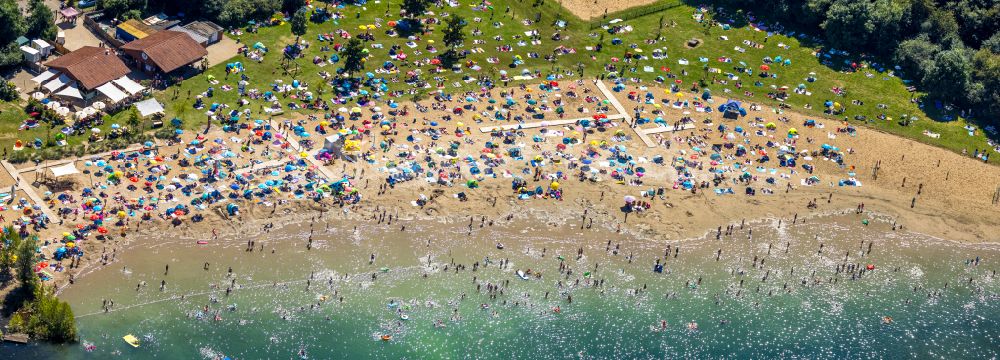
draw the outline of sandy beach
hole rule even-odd
[[[652,242],[692,238],[720,226],[757,219],[806,217],[810,214],[849,211],[864,203],[864,210],[888,215],[908,230],[962,242],[997,242],[994,232],[1000,225],[992,199],[1000,169],[937,148],[859,127],[852,135],[836,132],[838,121],[818,119],[815,127],[802,126],[806,118],[789,111],[776,115],[772,109],[752,110],[738,122],[722,119],[719,112],[684,115],[689,109],[657,108],[627,99],[626,94],[642,90],[633,86],[614,93],[628,108],[643,107],[644,116],[691,117],[696,129],[652,135],[659,141],[671,140],[669,150],[664,143],[652,148],[645,148],[628,125],[615,121],[604,131],[589,130],[587,141],[601,141],[622,146],[647,169],[639,184],[609,179],[578,181],[568,161],[554,162],[555,154],[583,154],[586,142],[564,150],[552,139],[532,144],[531,137],[545,135],[538,129],[524,130],[524,136],[517,140],[526,160],[541,157],[548,161],[545,178],[554,179],[556,171],[563,171],[561,199],[543,198],[518,199],[510,188],[511,177],[479,177],[477,188],[466,187],[470,175],[455,176],[450,185],[420,178],[387,186],[385,164],[399,151],[411,150],[405,146],[379,151],[375,142],[415,143],[406,141],[429,127],[429,120],[415,120],[374,136],[358,136],[372,163],[329,160],[324,166],[338,176],[349,176],[356,189],[364,195],[358,203],[339,205],[328,199],[316,201],[298,198],[290,194],[272,194],[259,201],[238,201],[239,215],[229,216],[221,203],[205,208],[201,222],[174,222],[162,216],[141,220],[128,216],[119,228],[128,230],[124,238],[115,230],[103,241],[81,241],[85,252],[78,268],[56,274],[55,282],[63,287],[69,279],[65,274],[86,273],[105,264],[112,264],[114,248],[127,244],[133,230],[140,236],[165,231],[212,241],[213,233],[238,237],[264,224],[303,221],[303,215],[344,222],[391,217],[393,226],[405,226],[407,221],[465,218],[496,220],[524,211],[587,219],[621,231],[633,231]],[[718,195],[707,189],[687,190],[677,188],[677,168],[652,163],[654,156],[690,158],[707,155],[692,149],[726,141],[726,132],[717,131],[719,124],[763,131],[763,136],[746,136],[746,147],[764,146],[767,141],[781,141],[788,129],[796,128],[799,149],[818,149],[820,143],[830,143],[842,150],[847,161],[843,167],[817,155],[812,175],[798,172],[786,175],[773,185],[764,181],[765,171],[751,181],[774,194]],[[568,114],[564,117],[592,115],[594,110],[614,116],[614,107],[580,100],[587,96],[602,97],[588,82],[581,82],[577,91],[579,97],[564,102],[567,109],[582,106],[588,113]],[[217,130],[204,134],[184,134],[178,142],[166,142],[156,147],[170,165],[169,154],[178,154],[195,139],[211,144],[216,139],[235,139]],[[478,153],[486,142],[497,139],[464,125],[461,150]],[[144,192],[127,180],[102,191],[127,200]],[[297,157],[298,152],[281,142],[263,143],[275,151],[268,157],[276,161]],[[462,104],[444,101],[420,117],[433,119]],[[648,209],[626,213],[622,211],[627,196],[648,201]],[[510,161],[495,167],[496,174],[517,174],[524,162]],[[232,165],[235,169],[269,161],[236,155]],[[689,169],[695,179],[711,180],[707,165]],[[91,185],[81,173],[71,185],[72,192]],[[663,197],[643,197],[641,192],[664,187]],[[569,133],[579,130],[574,126],[555,126],[545,130]],[[838,186],[837,181],[853,177],[863,186]],[[323,120],[301,118],[301,126],[311,128]],[[56,245],[62,229],[56,228],[47,240]],[[54,196],[60,192],[42,185],[36,191]],[[801,182],[811,175],[821,180],[810,187]],[[78,168],[87,169],[86,162],[96,163],[95,158],[77,160]],[[184,204],[192,198],[178,194],[174,202]],[[49,205],[54,211],[64,206],[55,198]],[[553,180],[538,179],[536,183],[547,187]],[[490,127],[490,120],[474,123],[479,127]],[[776,128],[768,130],[763,123],[776,122]],[[533,94],[517,87],[515,95]],[[422,206],[413,205],[423,195],[426,200]],[[880,162],[877,179],[873,176],[875,164]],[[304,172],[319,176],[314,166]],[[466,201],[455,198],[460,192],[466,196]],[[32,179],[32,171],[21,175]],[[654,94],[663,90],[645,89]],[[639,127],[655,128],[648,123]]]

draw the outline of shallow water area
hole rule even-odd
[[[826,358],[898,356],[925,358],[992,358],[1000,347],[1000,286],[994,271],[1000,246],[959,244],[893,229],[890,219],[867,215],[869,226],[854,214],[809,218],[792,225],[772,220],[733,225],[732,234],[711,232],[703,238],[658,243],[600,228],[582,228],[579,220],[540,221],[530,218],[499,221],[409,222],[402,233],[398,224],[319,222],[284,227],[260,234],[196,244],[196,239],[145,239],[118,256],[120,260],[84,277],[60,295],[75,307],[81,340],[97,347],[89,353],[79,345],[4,347],[18,358],[108,358],[118,355],[129,359],[262,358],[547,358],[584,357],[609,358],[668,357],[753,358],[792,356]],[[134,349],[120,338],[127,333],[139,337],[143,345]],[[255,251],[246,251],[248,241],[254,240]],[[311,250],[306,248],[311,231],[314,240]],[[115,301],[105,313],[104,300]],[[663,272],[653,271],[657,263],[663,264]]]

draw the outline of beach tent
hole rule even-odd
[[[741,103],[735,100],[731,100],[723,104],[718,107],[718,110],[723,113],[724,118],[731,119],[736,119],[741,116],[746,116],[747,113],[746,110],[741,107]]]

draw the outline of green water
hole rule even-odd
[[[1000,246],[957,244],[892,229],[888,221],[875,219],[866,227],[853,215],[811,219],[805,224],[778,227],[775,222],[754,223],[716,241],[714,230],[703,239],[671,242],[672,251],[662,275],[650,271],[668,245],[602,230],[581,230],[576,223],[549,226],[525,220],[480,228],[478,219],[470,236],[465,225],[410,224],[401,236],[396,226],[363,225],[356,231],[316,223],[314,249],[306,250],[309,225],[252,237],[265,243],[265,251],[245,252],[245,238],[198,247],[192,239],[156,240],[118,255],[124,259],[86,276],[60,295],[75,306],[81,339],[98,347],[89,353],[80,345],[3,347],[4,357],[63,359],[118,357],[132,359],[201,359],[225,355],[235,359],[292,359],[303,349],[311,359],[364,358],[764,358],[787,357],[826,358],[994,358],[1000,348],[1000,284],[994,274]],[[835,273],[847,253],[848,263],[877,266],[854,281],[850,273]],[[543,273],[541,279],[520,280],[513,270],[529,268]],[[136,350],[120,339],[131,332],[143,340]],[[500,284],[504,293],[491,300],[486,284]],[[107,314],[101,309],[103,299],[114,299],[115,307]],[[473,272],[473,263],[489,256],[492,263]],[[573,274],[559,273],[560,254]],[[510,258],[507,269],[499,269],[500,258]],[[455,273],[452,261],[468,268]],[[225,290],[235,279],[236,288],[227,296]],[[372,251],[378,254],[374,264],[367,264]],[[392,334],[391,341],[380,341],[381,334]],[[892,316],[893,324],[883,324],[883,316]],[[575,252],[582,246],[585,254],[578,260]],[[505,250],[495,249],[496,241],[504,242]],[[162,279],[168,282],[163,292],[158,289]],[[980,256],[979,266],[966,262]],[[478,293],[472,277],[483,287]],[[148,284],[136,292],[140,280]]]

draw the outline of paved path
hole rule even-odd
[[[21,177],[19,172],[15,169],[13,165],[6,161],[2,161],[2,167],[16,180],[16,188],[22,190],[34,203],[40,207],[42,212],[49,217],[49,221],[55,221],[57,218],[56,214],[48,207],[48,204],[39,197],[34,188],[26,181]]]
[[[588,117],[584,118],[567,119],[551,120],[544,120],[539,122],[525,123],[511,124],[496,126],[485,126],[480,128],[481,133],[489,133],[496,129],[506,130],[529,129],[544,127],[570,125],[574,124],[578,121],[585,120],[592,120],[592,117]],[[609,119],[621,119],[626,117],[620,114],[606,116]]]
[[[310,155],[306,157],[306,160],[317,168],[328,180],[333,181],[342,177],[337,176],[319,160],[314,157],[319,152],[319,148],[315,150],[309,151],[306,152]],[[286,131],[280,132],[294,150],[298,153],[304,151],[297,142],[292,140],[294,135]],[[271,120],[268,120],[272,129],[278,129],[279,128],[275,122]]]
[[[598,88],[611,103],[618,113],[622,115],[625,120],[626,118],[626,123],[636,134],[639,139],[648,147],[655,147],[656,145],[646,134],[643,130],[632,125],[634,121],[628,112],[615,96],[613,92],[609,90],[602,80],[597,80],[596,84]]]
[[[696,128],[695,124],[688,123],[683,125],[676,129],[672,126],[668,126],[664,127],[662,126],[650,129],[641,130],[642,132],[648,135],[659,133],[668,132],[682,131]]]

